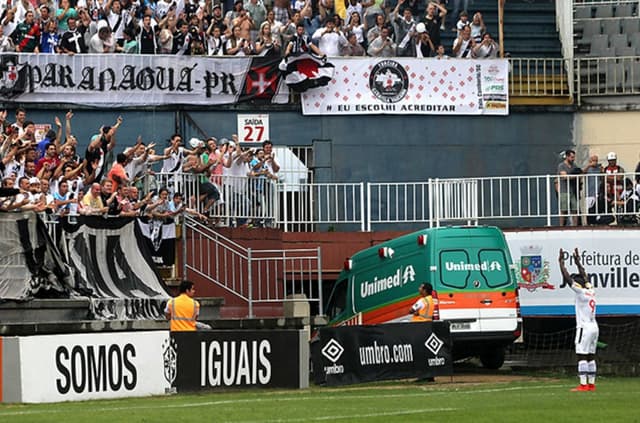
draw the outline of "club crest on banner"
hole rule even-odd
[[[177,348],[176,341],[172,338],[167,338],[163,343],[163,354],[164,376],[166,381],[173,385],[176,378],[177,372]]]
[[[392,60],[385,60],[376,64],[372,69],[369,78],[369,87],[376,98],[386,103],[395,103],[401,100],[406,96],[409,85],[409,76],[401,64]]]
[[[549,278],[549,261],[543,259],[541,246],[530,245],[522,247],[520,259],[517,263],[519,271],[517,276],[519,288],[524,288],[530,291],[534,291],[539,288],[546,289],[556,289],[553,285],[548,282]]]

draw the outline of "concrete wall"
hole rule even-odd
[[[572,146],[574,123],[573,112],[512,112],[508,117],[462,116],[322,116],[304,117],[297,111],[270,111],[270,136],[275,143],[296,146],[314,146],[316,181],[356,182],[365,181],[422,181],[432,177],[442,177],[527,175],[555,173],[559,152]],[[89,139],[103,125],[113,123],[118,115],[123,114],[124,122],[118,134],[117,152],[134,143],[137,136],[142,135],[145,141],[157,141],[160,147],[176,129],[176,113],[168,111],[105,111],[77,110],[73,120],[73,132],[80,141],[79,153],[83,154]],[[207,136],[228,137],[237,131],[237,111],[196,111],[188,113]],[[28,109],[28,119],[40,123],[53,123],[53,117],[58,114],[63,120],[65,111]],[[198,133],[188,126],[183,132],[185,139]],[[8,110],[12,121],[14,110]]]
[[[618,162],[628,173],[634,171],[640,157],[640,143],[637,124],[640,120],[640,111],[621,111],[619,112],[584,112],[576,113],[575,118],[577,153],[577,163],[581,165],[585,164],[590,154],[597,154],[602,164],[606,164],[606,154],[610,151],[617,152]]]

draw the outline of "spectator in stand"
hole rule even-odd
[[[108,53],[112,53],[116,51],[117,45],[112,33],[108,26],[107,22],[103,20],[98,22],[98,32],[91,37],[89,45],[89,53],[94,54]]]
[[[122,10],[122,6],[119,0],[107,0],[104,6],[104,19],[107,23],[109,28],[110,29],[115,40],[120,47],[124,47],[124,29],[129,26],[132,20],[132,16],[126,11]]]
[[[393,41],[389,35],[389,29],[385,27],[381,30],[380,36],[375,39],[369,44],[368,51],[369,56],[376,57],[391,57],[395,56],[396,52],[396,45]]]
[[[445,7],[438,3],[430,1],[427,6],[424,22],[428,33],[431,40],[434,45],[439,45],[441,42],[441,36],[440,32],[445,22],[447,11]]]
[[[51,10],[47,4],[40,4],[35,12],[36,12],[36,19],[41,29],[44,29],[49,22],[56,21],[50,15]],[[57,29],[57,24],[56,27]]]
[[[224,45],[226,41],[219,26],[210,25],[207,31],[207,37],[206,41],[207,49],[207,55],[212,56],[223,56],[225,53],[224,49]]]
[[[491,34],[487,32],[483,36],[482,42],[476,45],[473,50],[474,56],[479,59],[495,59],[499,51],[499,45],[492,39]]]
[[[234,141],[229,141],[227,151],[223,157],[223,164],[225,168],[223,170],[223,178],[225,183],[224,192],[227,197],[224,202],[229,204],[231,216],[236,217],[236,222],[231,222],[231,226],[241,226],[245,224],[246,220],[247,211],[246,181],[249,170],[248,166],[249,158],[249,149],[242,150]]]
[[[126,54],[140,54],[140,47],[136,35],[135,30],[129,27],[124,29],[123,33],[124,41],[122,49],[122,52]]]
[[[196,174],[199,181],[199,190],[200,194],[199,203],[203,203],[203,210],[207,213],[220,198],[220,193],[215,185],[210,182],[209,177],[210,169],[218,164],[218,158],[215,156],[210,156],[204,141],[195,138],[191,138],[190,143],[195,154],[189,156],[184,166],[184,172],[190,172]]]
[[[347,26],[351,25],[351,21],[353,18],[355,13],[358,15],[359,21],[364,27],[364,10],[361,2],[357,0],[348,0],[348,4],[346,10],[346,19],[345,23]]]
[[[365,10],[364,13],[365,23],[366,27],[370,28],[374,26],[377,21],[377,16],[380,15],[384,18],[385,14],[383,9],[384,5],[384,0],[362,0],[362,6]]]
[[[45,168],[54,172],[60,163],[59,157],[58,156],[57,149],[54,143],[49,143],[46,148],[46,153],[44,157],[39,160],[37,164],[35,169],[36,173],[39,173],[43,167],[47,167]]]
[[[114,185],[112,180],[105,178],[101,183],[101,196],[103,205],[108,208],[107,214],[111,216],[119,216],[121,209],[116,197],[117,193],[114,189]]]
[[[466,10],[463,10],[459,15],[459,19],[456,24],[455,28],[457,32],[459,36],[465,27],[470,26],[470,23],[468,19],[468,14]]]
[[[113,180],[112,187],[113,191],[117,191],[120,185],[129,185],[131,181],[125,169],[128,161],[128,157],[123,153],[119,153],[116,157],[116,161],[111,168],[107,175],[107,179]]]
[[[247,13],[246,9],[242,8],[239,12],[239,16],[235,18],[232,22],[232,27],[236,26],[240,27],[240,32],[239,36],[243,39],[246,40],[252,44],[253,42],[252,32],[254,29],[254,22],[251,16]]]
[[[246,39],[241,37],[241,28],[235,24],[232,29],[232,34],[228,38],[225,44],[225,54],[232,56],[245,56],[251,54],[252,49],[251,42]]]
[[[288,0],[274,0],[273,12],[275,16],[275,20],[279,22],[283,25],[285,25],[292,21],[293,21],[294,25],[298,23],[293,19],[294,12],[291,9],[291,2]]]
[[[473,19],[470,25],[471,29],[471,35],[474,40],[479,44],[482,40],[482,36],[486,31],[486,27],[484,23],[482,15],[480,12],[476,12],[473,16]]]
[[[30,10],[26,13],[25,20],[17,25],[16,30],[12,33],[15,46],[17,52],[39,53],[39,49],[41,32],[40,28],[34,17],[34,12]]]
[[[224,24],[228,27],[226,28],[231,28],[233,25],[234,20],[240,16],[240,11],[243,10],[243,0],[236,0],[233,5],[233,9],[227,11],[226,15],[225,13]]]
[[[181,55],[186,55],[188,49],[190,40],[189,37],[189,27],[188,22],[184,21],[179,21],[177,26],[178,30],[173,34],[173,47],[172,54]]]
[[[77,213],[77,203],[78,201],[74,193],[69,192],[69,185],[68,181],[63,181],[58,184],[58,189],[53,193],[54,205],[55,209],[54,210],[55,213],[61,216],[65,216],[72,213],[72,205],[76,206],[73,211]]]
[[[558,179],[556,183],[556,189],[558,193],[559,209],[560,216],[559,218],[560,226],[564,226],[568,222],[569,226],[577,226],[576,216],[578,208],[577,199],[577,191],[574,187],[576,182],[571,176],[576,174],[575,167],[575,151],[569,149],[564,152],[564,160],[558,166]],[[568,221],[565,215],[569,215]]]
[[[4,26],[0,24],[0,53],[5,52],[11,52],[15,51],[15,45],[11,37],[7,35],[5,35],[4,30]]]
[[[139,31],[138,37],[137,39],[140,50],[140,54],[154,54],[158,51],[157,32],[159,28],[158,26],[151,26],[151,16],[145,15],[142,20],[142,25]]]
[[[347,35],[347,39],[348,43],[344,45],[341,49],[341,55],[345,57],[356,56],[360,57],[362,56],[366,56],[366,52],[360,43],[358,43],[356,34],[349,32]]]
[[[112,127],[106,126],[101,127],[99,133],[91,137],[91,140],[85,154],[85,158],[87,162],[87,169],[89,173],[95,173],[95,180],[100,181],[105,173],[108,160],[107,156],[112,152],[116,144],[116,134],[118,129],[122,123],[123,119],[120,115]]]
[[[262,23],[260,28],[257,41],[255,45],[255,53],[260,56],[280,57],[282,53],[281,45],[278,38],[274,38],[271,29],[271,24],[267,21]]]
[[[17,22],[21,22],[25,20],[26,16],[29,11],[33,12],[35,17],[36,12],[33,4],[28,0],[17,0],[13,3],[13,7],[15,10],[15,15]]]
[[[243,6],[252,20],[254,34],[252,38],[255,40],[257,37],[257,31],[266,19],[267,14],[267,10],[262,2],[257,0],[250,0]]]
[[[341,33],[337,30],[334,22],[331,18],[325,21],[325,27],[319,29],[314,33],[312,38],[314,42],[316,42],[320,51],[327,56],[331,57],[340,56],[340,48],[348,43],[347,41]]]
[[[423,22],[416,25],[416,29],[415,33],[411,39],[411,44],[410,44],[412,56],[420,58],[427,58],[433,56],[435,52],[434,46],[430,39],[428,34],[426,31],[426,27]]]
[[[56,18],[58,22],[58,28],[59,34],[62,34],[71,28],[68,23],[69,19],[72,18],[77,19],[78,15],[76,9],[71,6],[70,0],[60,0],[59,7],[56,12]]]
[[[614,202],[620,199],[620,196],[624,188],[623,184],[624,170],[622,167],[617,164],[617,157],[616,153],[612,151],[607,154],[607,159],[608,163],[604,170],[606,175],[607,191],[607,196],[613,200]]]
[[[382,28],[387,27],[387,24],[384,15],[377,15],[376,18],[374,27],[370,27],[365,24],[365,28],[369,28],[366,33],[367,43],[367,47],[377,38],[379,37],[381,32]]]
[[[79,30],[77,26],[76,18],[70,17],[67,22],[69,29],[62,34],[60,42],[60,48],[61,52],[70,55],[87,53],[88,49],[85,41],[84,32]],[[60,30],[58,27],[58,31],[60,34]]]
[[[295,55],[303,53],[312,52],[319,56],[324,55],[317,46],[309,41],[307,34],[305,32],[305,28],[304,24],[300,22],[296,27],[296,34],[291,40],[287,46],[285,53],[285,57],[286,57],[292,54]]]
[[[345,34],[345,38],[348,40],[347,34],[351,33],[355,35],[358,44],[364,48],[366,46],[365,27],[361,20],[360,14],[357,12],[352,12],[351,16],[349,16],[348,24],[345,25],[343,33]],[[357,53],[353,55],[358,55]]]
[[[108,208],[103,205],[101,193],[101,185],[98,183],[93,183],[89,192],[88,192],[83,196],[80,207],[80,213],[84,215],[101,215],[107,212]]]
[[[411,8],[404,5],[408,2],[405,0],[399,0],[397,5],[390,15],[390,20],[393,25],[396,42],[398,43],[397,50],[397,56],[415,56],[412,52],[412,38],[415,34],[416,24],[412,14]],[[400,16],[400,11],[402,7],[402,16]]]
[[[56,22],[52,20],[45,24],[44,31],[41,36],[39,51],[41,53],[60,53],[60,35],[58,35]]]
[[[217,3],[213,5],[212,15],[209,24],[209,28],[216,27],[220,29],[220,34],[224,34],[227,29],[227,25],[224,22],[224,17],[222,14],[222,9],[221,4]]]
[[[454,42],[453,46],[452,51],[456,58],[472,58],[474,49],[476,47],[475,42],[471,37],[471,29],[467,25],[458,36]]]
[[[452,7],[452,11],[451,15],[453,20],[457,19],[463,11],[465,14],[468,9],[469,4],[469,0],[452,0],[453,5]],[[452,30],[457,31],[455,30],[460,30],[459,29],[456,24],[455,26],[452,26]]]

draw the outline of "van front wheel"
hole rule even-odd
[[[505,358],[505,352],[504,348],[496,347],[497,348],[486,350],[480,355],[480,359],[481,363],[485,368],[495,370],[500,368],[504,364]]]

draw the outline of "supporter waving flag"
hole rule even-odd
[[[292,90],[298,92],[304,92],[310,89],[328,85],[334,74],[334,65],[326,61],[326,56],[321,57],[307,52],[298,54],[290,55],[282,60],[279,67],[287,85]]]

